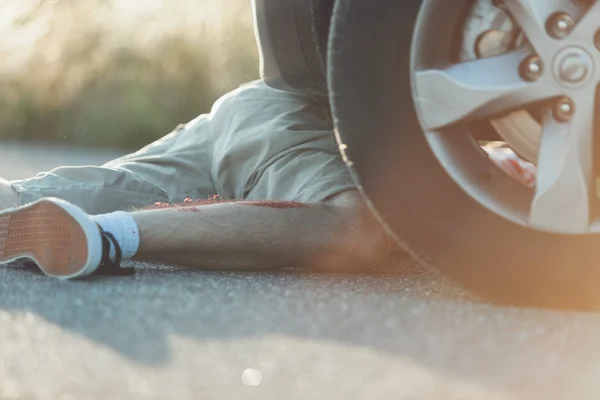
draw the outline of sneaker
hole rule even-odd
[[[80,278],[94,274],[129,275],[135,271],[131,268],[120,268],[121,250],[113,234],[103,231],[81,208],[62,200],[51,198],[44,198],[35,202],[16,208],[0,211],[0,264],[6,264],[18,261],[30,260],[36,263],[46,275],[64,280]],[[115,259],[110,258],[111,245],[115,250]]]

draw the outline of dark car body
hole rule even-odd
[[[253,0],[253,6],[256,36],[259,45],[261,62],[261,76],[269,85],[280,89],[309,94],[327,95],[326,72],[326,59],[329,25],[335,0]]]

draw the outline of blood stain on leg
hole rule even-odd
[[[240,204],[250,206],[267,208],[282,209],[304,209],[309,207],[309,204],[305,203],[296,202],[288,201],[244,201],[239,203]]]

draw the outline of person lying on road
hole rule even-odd
[[[210,112],[178,128],[163,138],[134,153],[100,166],[61,167],[28,179],[9,182],[0,179],[0,264],[30,258],[47,274],[63,279],[84,277],[95,273],[128,274],[133,270],[121,266],[121,260],[132,259],[161,262],[205,269],[259,269],[295,266],[328,271],[352,271],[377,267],[388,261],[392,242],[368,208],[339,152],[334,136],[334,125],[326,95],[307,94],[305,83],[314,78],[312,70],[307,70],[308,79],[298,79],[299,67],[307,61],[295,59],[301,52],[290,47],[287,54],[273,56],[283,42],[268,37],[275,28],[284,30],[276,39],[290,37],[300,21],[281,24],[282,10],[291,18],[307,15],[315,16],[312,29],[319,38],[304,44],[326,43],[333,0],[302,3],[312,12],[296,13],[297,2],[253,2],[264,79],[243,86],[218,100]],[[292,59],[289,82],[296,81],[302,87],[295,91],[267,84],[265,71],[278,71]],[[285,43],[301,43],[303,36],[298,33]],[[282,65],[267,65],[274,60],[285,60]],[[278,23],[269,25],[269,17]]]
[[[28,179],[0,183],[0,263],[6,263],[25,257],[32,258],[47,275],[62,278],[78,278],[96,273],[130,274],[130,269],[121,267],[121,261],[132,258],[207,269],[256,269],[296,266],[331,271],[348,271],[375,266],[387,259],[391,242],[363,201],[352,178],[337,149],[328,105],[321,97],[297,94],[272,88],[259,80],[246,85],[218,100],[210,113],[199,117],[139,151],[100,166],[61,167]]]

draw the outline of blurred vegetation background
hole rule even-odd
[[[210,110],[213,101],[229,90],[258,77],[258,56],[253,32],[250,0],[0,0],[0,56],[0,139],[35,141],[128,149],[138,148],[170,132],[174,127]]]

